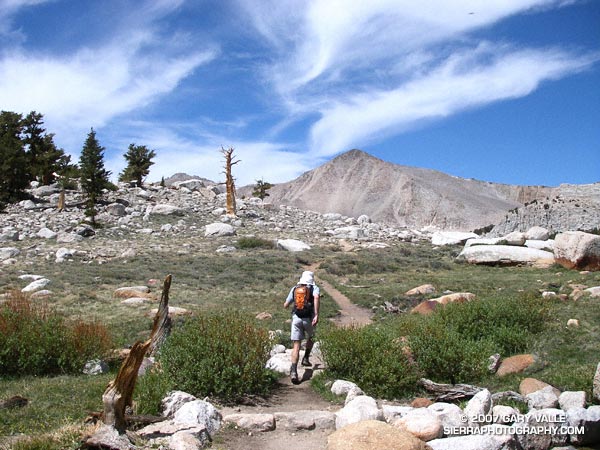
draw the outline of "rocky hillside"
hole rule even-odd
[[[290,206],[275,207],[256,198],[238,201],[238,216],[232,219],[225,214],[225,197],[216,186],[210,186],[198,178],[173,183],[170,187],[150,185],[135,189],[122,183],[117,191],[105,193],[103,204],[98,206],[97,220],[103,226],[95,230],[85,223],[82,194],[78,191],[66,191],[66,210],[58,211],[59,188],[55,186],[38,187],[28,190],[33,198],[8,206],[0,216],[0,265],[14,264],[39,258],[61,262],[74,259],[86,263],[94,261],[100,263],[116,258],[130,258],[135,255],[175,251],[185,253],[201,250],[227,252],[237,250],[231,244],[239,237],[251,235],[280,242],[282,247],[295,245],[297,239],[308,245],[340,244],[340,239],[350,239],[360,246],[384,246],[390,241],[423,239],[430,236],[428,231],[409,230],[373,223],[368,216],[346,217],[339,214],[322,214],[303,210]],[[221,236],[233,236],[223,240]]]
[[[576,186],[564,185],[554,188],[539,186],[519,186],[500,184],[456,177],[433,170],[403,166],[383,161],[359,150],[351,150],[292,181],[275,186],[270,191],[269,200],[275,204],[283,204],[323,213],[334,212],[349,216],[368,215],[376,221],[402,227],[416,228],[431,226],[451,230],[470,230],[503,223],[498,234],[528,228],[530,224],[543,225],[554,231],[581,228],[585,229],[591,223],[600,223],[600,184]],[[519,210],[527,205],[540,204],[552,202],[552,217],[548,219],[548,209],[537,212],[533,207],[526,220],[519,220],[509,217],[509,212]],[[580,213],[585,214],[585,219],[574,220]],[[575,204],[582,206],[579,210],[573,209]]]

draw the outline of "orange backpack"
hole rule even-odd
[[[298,317],[303,318],[311,317],[313,312],[313,303],[312,286],[303,285],[299,285],[294,288],[294,312]]]

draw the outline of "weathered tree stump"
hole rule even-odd
[[[168,275],[164,282],[160,305],[154,320],[153,327],[150,338],[143,343],[138,341],[133,346],[129,354],[123,362],[115,380],[110,382],[102,397],[104,408],[102,419],[105,425],[99,431],[84,441],[84,448],[111,448],[112,443],[102,444],[103,436],[108,436],[109,441],[114,440],[116,435],[121,435],[125,433],[127,424],[126,409],[132,405],[132,398],[140,366],[147,353],[155,354],[170,333],[171,321],[168,315],[169,310],[168,301],[172,276]],[[126,436],[122,436],[118,440],[126,439]],[[112,429],[116,430],[116,434],[110,431]]]

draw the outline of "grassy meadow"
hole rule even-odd
[[[526,267],[485,267],[454,263],[459,247],[432,248],[429,244],[398,243],[387,249],[342,252],[331,246],[295,254],[250,243],[234,253],[221,254],[187,248],[183,251],[148,252],[127,260],[113,259],[102,264],[73,262],[58,264],[38,258],[27,264],[2,267],[0,274],[0,293],[24,287],[26,283],[17,277],[23,273],[41,275],[52,281],[48,288],[54,293],[47,301],[49,307],[70,319],[96,321],[105,325],[113,340],[114,348],[122,348],[149,337],[152,319],[147,312],[157,306],[163,279],[168,273],[173,276],[169,305],[188,309],[196,314],[234,309],[252,318],[263,311],[272,314],[272,319],[260,321],[255,319],[256,326],[288,332],[289,311],[282,308],[283,299],[308,264],[321,263],[315,277],[326,279],[358,305],[374,309],[376,321],[375,326],[393,334],[402,327],[405,314],[386,314],[380,306],[386,301],[406,311],[424,299],[408,298],[404,294],[407,290],[426,283],[434,284],[439,296],[445,291],[473,292],[479,301],[515,300],[524,296],[541,298],[541,291],[569,294],[575,285],[600,286],[600,272],[583,274],[556,266],[545,269]],[[55,446],[22,448],[76,448],[76,434],[72,428],[81,426],[89,411],[101,411],[101,395],[107,383],[117,373],[114,366],[111,373],[99,376],[79,375],[0,377],[0,400],[19,394],[29,399],[28,407],[4,410],[0,414],[0,447],[19,434],[38,436],[58,433]],[[540,359],[530,374],[563,390],[586,390],[590,398],[592,379],[600,353],[600,310],[597,299],[585,297],[577,301],[553,299],[541,302],[545,315],[540,330],[528,337],[524,350],[538,354]],[[112,295],[118,287],[146,285],[151,278],[159,281],[152,290],[156,295],[156,302],[135,306],[124,305]],[[495,390],[517,390],[521,376],[511,376],[501,379],[489,375],[476,382]],[[336,307],[325,292],[322,304],[322,318],[335,317]],[[566,322],[572,318],[580,320],[580,328],[567,328]]]

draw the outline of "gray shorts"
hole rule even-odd
[[[299,318],[294,314],[292,315],[291,336],[291,340],[294,341],[306,339],[310,338],[314,336],[314,328],[312,324],[312,317],[304,318]]]

